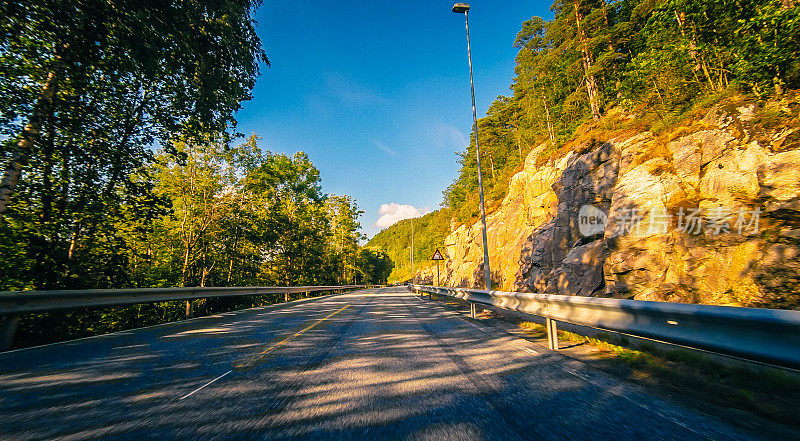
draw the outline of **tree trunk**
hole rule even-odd
[[[773,79],[774,89],[775,95],[779,96],[783,94],[784,90],[782,84],[780,73],[779,69]]]
[[[187,243],[184,252],[184,257],[181,272],[182,286],[185,287],[187,286],[187,275],[189,263],[190,249],[189,245]]]
[[[7,165],[0,183],[0,219],[6,210],[23,168],[27,163],[35,144],[39,139],[45,106],[51,105],[57,86],[59,75],[55,69],[49,72],[39,97],[34,105],[31,117],[25,126],[17,143],[15,152]],[[56,56],[56,68],[61,66],[61,56]]]
[[[585,73],[586,85],[589,102],[593,120],[599,120],[600,114],[598,100],[598,92],[596,79],[590,72],[592,68],[593,61],[591,52],[588,46],[587,37],[581,27],[582,15],[579,13],[577,1],[574,5],[576,24],[579,38],[581,43],[582,61]]]
[[[555,139],[554,132],[552,124],[548,105],[545,97],[543,95],[543,101],[545,110],[548,129],[550,139],[552,144],[555,145]]]
[[[40,217],[40,221],[43,227],[51,220],[53,200],[53,187],[52,183],[53,163],[53,152],[55,148],[54,136],[52,128],[54,124],[53,119],[53,111],[48,112],[48,123],[47,138],[43,145],[42,154],[44,161],[42,173],[42,199],[41,197],[42,211]],[[47,230],[42,227],[43,232]]]
[[[616,49],[609,39],[608,45],[608,49],[610,53],[614,54],[614,62],[612,66],[612,75],[614,76],[615,80],[616,97],[618,100],[622,98],[621,81],[619,77],[617,66],[617,57]],[[606,2],[601,0],[604,20],[604,23],[607,30],[610,28],[609,23],[607,11]]]
[[[184,252],[184,259],[181,272],[182,278],[182,286],[186,288],[187,282],[187,277],[189,258],[189,252],[190,254],[188,244]],[[193,318],[194,306],[192,300],[187,300],[185,306],[185,317],[188,319]]]
[[[709,71],[707,65],[698,52],[697,47],[696,39],[693,35],[687,38],[686,29],[686,21],[685,12],[679,12],[681,13],[675,12],[676,21],[678,22],[681,33],[684,39],[688,40],[688,52],[694,63],[693,71],[697,84],[701,83],[698,72],[703,71],[705,77],[710,86],[712,91],[718,90],[718,88],[713,81]]]
[[[694,69],[696,81],[700,82],[697,74],[701,69],[700,62],[698,56],[694,39],[690,39],[689,42],[689,47],[688,52],[690,56],[693,60],[695,64],[693,68]],[[675,16],[679,26],[682,35],[684,39],[688,39],[686,35],[685,28],[685,12],[680,12],[675,11]]]
[[[664,108],[665,112],[668,111],[665,100],[664,99],[658,87],[657,83],[653,79],[654,90],[656,91],[663,108]]]
[[[519,121],[516,109],[514,112],[514,121],[515,123],[514,128],[514,132],[516,143],[518,148],[518,152],[520,159],[521,162],[524,162],[524,158],[522,154],[521,143],[519,129]]]

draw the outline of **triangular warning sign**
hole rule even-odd
[[[445,260],[444,258],[438,249],[437,249],[434,254],[432,258],[432,260],[436,261],[439,260]]]

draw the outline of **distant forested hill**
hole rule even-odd
[[[393,270],[389,277],[389,281],[404,281],[411,277],[410,251],[411,247],[411,219],[405,219],[381,231],[368,242],[365,248],[382,251],[389,255],[395,265]],[[449,211],[445,209],[440,209],[414,220],[414,247],[415,269],[430,265],[430,259],[437,248],[441,248],[444,253],[444,238],[449,234],[450,218]]]

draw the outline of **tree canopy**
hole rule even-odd
[[[497,97],[485,116],[478,121],[485,188],[489,204],[501,200],[507,190],[508,178],[518,170],[526,154],[536,145],[547,142],[554,151],[576,136],[576,130],[599,120],[616,106],[642,119],[653,118],[665,125],[697,104],[734,89],[763,99],[800,86],[800,10],[793,0],[556,0],[551,7],[555,17],[549,21],[536,16],[523,23],[513,45],[518,51],[511,97]],[[459,154],[461,170],[456,180],[445,192],[445,204],[462,222],[477,215],[477,176],[474,133],[469,148]]]
[[[249,96],[262,63],[267,61],[250,16],[257,1],[148,1],[136,2],[95,0],[82,2],[60,1],[4,2],[0,9],[0,85],[0,129],[1,159],[6,165],[0,189],[0,246],[5,266],[14,268],[6,289],[115,286],[125,282],[120,257],[124,245],[113,227],[124,217],[123,208],[142,216],[154,216],[160,208],[147,180],[129,179],[153,159],[153,145],[171,149],[176,139],[218,138],[223,144],[231,139],[235,125],[233,114]]]
[[[383,282],[392,265],[384,254],[361,250],[360,211],[352,197],[324,194],[319,172],[306,154],[283,155],[261,150],[255,134],[239,145],[235,114],[250,97],[261,68],[269,65],[252,17],[261,0],[84,0],[31,0],[0,3],[0,159],[3,165],[0,198],[0,290],[69,289],[182,286],[315,285]],[[114,309],[110,311],[66,313],[66,324],[52,334],[77,336],[180,317],[180,307],[166,304]],[[208,313],[275,299],[220,299],[198,302],[199,313]],[[20,326],[30,343],[46,341],[47,315],[38,314]]]

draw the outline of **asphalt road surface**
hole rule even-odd
[[[694,410],[663,400],[538,345],[472,321],[437,304],[416,297],[404,288],[384,288],[237,312],[0,354],[0,440],[152,439],[421,439],[642,440],[759,439]]]

